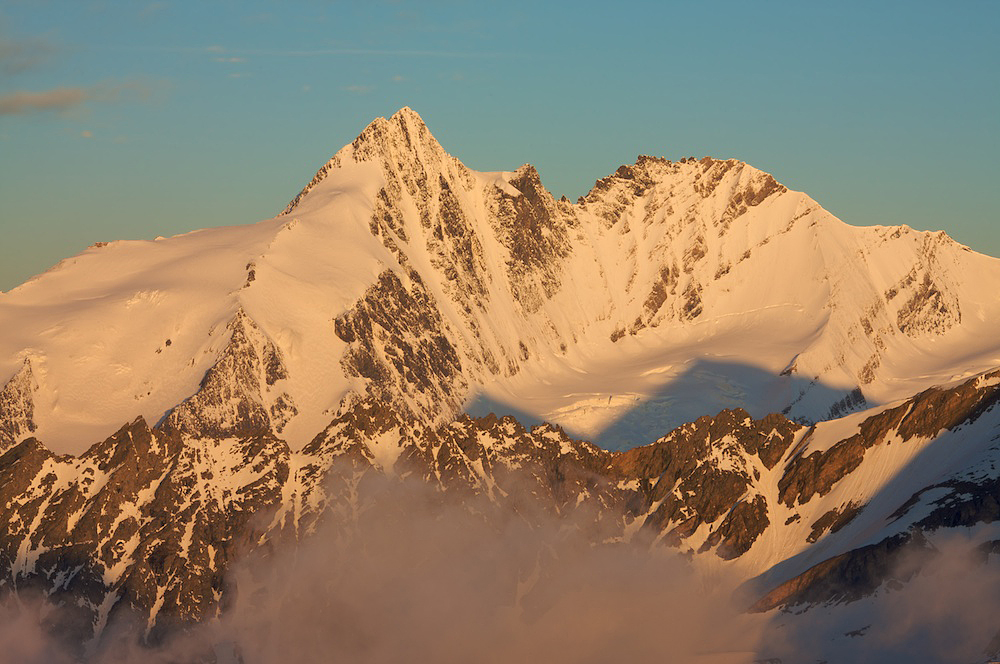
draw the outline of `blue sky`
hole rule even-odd
[[[549,190],[574,199],[636,155],[737,157],[767,171],[791,188],[805,191],[843,220],[856,225],[905,223],[920,229],[941,230],[982,252],[1000,256],[997,200],[1000,150],[1000,2],[730,2],[678,3],[394,1],[338,2],[151,2],[8,0],[0,5],[0,285],[5,290],[96,241],[169,235],[207,226],[250,223],[277,214],[336,149],[349,142],[374,118],[407,105],[418,111],[447,150],[477,170],[511,170],[528,161],[536,166]]]

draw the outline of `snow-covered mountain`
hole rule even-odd
[[[552,199],[530,165],[513,172],[475,173],[444,152],[415,112],[405,108],[387,120],[379,118],[328,162],[280,216],[250,226],[219,228],[151,241],[102,242],[0,297],[0,376],[19,405],[3,415],[14,440],[31,433],[58,451],[79,452],[138,416],[156,424],[184,401],[185,422],[224,429],[261,420],[296,449],[308,442],[355,395],[376,395],[427,423],[442,424],[466,407],[472,412],[504,411],[553,422],[610,448],[647,443],[671,427],[725,407],[745,407],[755,416],[777,411],[808,422],[908,396],[923,388],[1000,365],[1000,340],[991,332],[1000,314],[1000,261],[968,250],[943,235],[896,227],[855,228],[839,222],[804,194],[789,191],[768,175],[735,160],[687,159],[676,162],[644,157],[600,181],[577,204]],[[244,409],[208,412],[198,393],[207,374],[221,380],[238,347],[252,348],[260,361],[223,390],[244,401]]]
[[[228,572],[237,561],[309,535],[325,522],[349,524],[365,517],[358,497],[371,478],[416,479],[444,495],[478,498],[525,516],[524,495],[544,513],[595,519],[602,541],[640,541],[688,552],[698,569],[746,578],[759,612],[869,596],[895,575],[894,559],[929,547],[939,532],[997,521],[1000,360],[1000,260],[976,253],[943,235],[898,227],[853,228],[748,164],[733,160],[641,158],[603,179],[577,203],[552,198],[528,164],[513,172],[475,173],[445,152],[414,111],[404,108],[387,120],[379,118],[332,158],[279,216],[252,225],[210,229],[158,240],[100,243],[0,297],[0,520],[9,525],[0,538],[0,594],[35,588],[70,611],[61,624],[82,644],[122,615],[137,619],[148,641],[220,614],[232,589]]]

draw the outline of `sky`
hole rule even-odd
[[[1000,257],[998,198],[1000,139],[1000,3],[994,0],[841,2],[551,2],[511,0],[501,3],[452,0],[336,2],[219,1],[5,0],[0,3],[0,291],[9,289],[97,241],[152,238],[213,226],[250,223],[276,215],[327,159],[374,120],[407,105],[417,111],[446,150],[477,171],[513,170],[525,162],[536,165],[548,190],[575,199],[636,155],[736,157],[772,174],[790,189],[804,191],[841,219],[855,225],[906,224],[921,230],[945,230],[959,242]]]

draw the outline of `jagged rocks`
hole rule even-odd
[[[403,410],[409,409],[396,395],[405,395],[421,409],[416,414],[422,420],[434,422],[442,415],[455,412],[465,393],[466,378],[462,373],[462,365],[446,324],[418,275],[410,273],[408,288],[394,272],[387,270],[380,275],[378,281],[355,306],[334,321],[336,335],[350,346],[341,361],[348,374],[367,379],[370,394]]]
[[[756,464],[765,470],[773,467],[789,447],[801,426],[778,415],[771,415],[755,421],[743,410],[725,410],[715,417],[704,417],[681,427],[668,436],[650,445],[623,452],[612,459],[613,468],[624,477],[637,477],[646,481],[628,502],[632,513],[643,514],[650,510],[644,522],[645,529],[666,534],[666,541],[678,546],[697,531],[701,525],[719,522],[702,547],[702,551],[717,546],[719,557],[730,559],[745,553],[770,522],[766,502],[762,495],[754,495],[751,488],[761,473]]]
[[[16,373],[11,377],[0,391],[0,454],[23,437],[35,431],[33,393],[37,388],[32,372],[30,361],[26,359]]]
[[[87,634],[75,642],[80,647],[116,614],[140,620],[145,637],[152,640],[176,627],[201,621],[217,612],[229,563],[254,546],[256,529],[267,523],[265,516],[280,507],[282,487],[288,479],[288,447],[267,435],[223,441],[186,440],[175,429],[153,430],[141,418],[77,458],[54,456],[30,438],[0,458],[2,517],[9,526],[0,543],[0,559],[6,572],[0,582],[2,592],[37,587],[67,608],[75,635]]]
[[[490,204],[495,211],[494,227],[500,242],[510,254],[506,263],[507,275],[515,298],[528,314],[537,311],[545,301],[551,298],[561,286],[563,260],[571,251],[567,227],[570,222],[558,209],[552,196],[542,187],[538,172],[527,164],[516,172],[509,183],[518,194],[513,195],[499,188],[495,189]]]
[[[197,392],[174,409],[166,419],[165,426],[191,435],[218,438],[249,435],[262,431],[279,431],[296,411],[293,401],[288,394],[273,389],[276,384],[287,377],[287,371],[278,348],[246,314],[240,309],[227,327],[230,338],[216,363],[206,373]]]

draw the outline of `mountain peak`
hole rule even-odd
[[[350,143],[337,152],[324,166],[319,169],[314,177],[286,207],[282,214],[287,214],[297,207],[304,196],[325,178],[330,171],[350,163],[380,161],[385,168],[395,168],[404,163],[429,160],[439,161],[450,157],[431,133],[418,113],[405,105],[387,119],[383,117],[377,117]]]
[[[426,126],[424,122],[419,114],[408,106],[403,106],[392,115],[389,120],[397,122],[408,122],[414,124]]]

